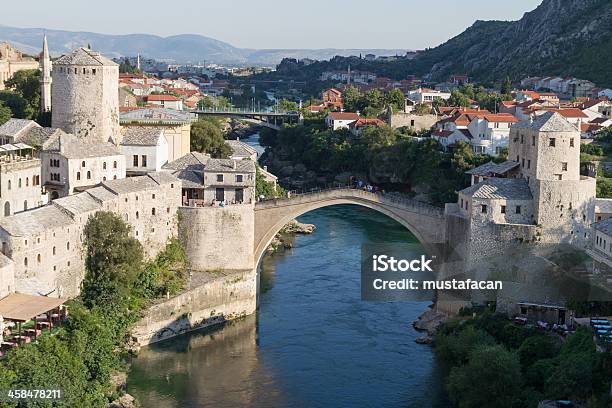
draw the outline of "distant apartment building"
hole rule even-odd
[[[158,106],[165,109],[183,110],[183,101],[179,98],[173,95],[149,95],[147,98],[147,103]]]
[[[336,130],[344,128],[349,128],[350,125],[360,119],[360,117],[357,113],[347,112],[330,112],[325,119],[325,123],[327,127]]]
[[[417,104],[430,104],[436,100],[448,100],[451,96],[451,92],[444,92],[433,89],[425,88],[420,88],[409,92],[407,96],[410,100]]]

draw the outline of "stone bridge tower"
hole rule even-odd
[[[119,134],[119,117],[118,86],[119,68],[117,64],[99,53],[87,48],[79,48],[53,62],[52,77],[53,81],[52,92],[53,105],[52,116],[52,126],[93,142],[105,142],[111,139],[115,141]]]

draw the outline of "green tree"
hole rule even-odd
[[[4,105],[4,104],[1,100],[0,103],[0,125],[4,124],[5,123],[11,118],[12,114],[12,112],[10,108]]]
[[[279,100],[278,107],[281,112],[296,111],[298,110],[298,105],[296,102],[287,100],[287,99],[282,98],[284,99]]]
[[[511,81],[509,76],[506,76],[506,77],[502,84],[501,89],[501,94],[504,95],[510,95],[512,91],[512,86]]]
[[[26,99],[16,92],[4,90],[5,91],[0,91],[0,101],[6,107],[10,108],[13,117],[23,119],[30,119],[36,111],[32,107]]]
[[[119,305],[131,288],[132,284],[139,275],[144,255],[140,242],[131,236],[131,227],[116,214],[109,212],[98,212],[89,219],[84,229],[86,260],[86,275],[83,282],[82,295],[85,305],[91,308],[96,305],[104,306]]]
[[[449,383],[448,387],[451,398],[457,402],[460,408],[478,408],[490,406],[493,401],[496,407],[505,408],[512,408],[517,401],[523,383],[520,364],[517,356],[502,346],[497,345],[477,348],[471,353],[468,364],[453,368],[449,376]]]
[[[525,339],[519,348],[518,353],[521,364],[524,369],[528,368],[536,362],[543,359],[547,359],[556,356],[559,351],[559,342],[554,339],[553,337],[545,335],[539,335],[537,336],[532,336]]]
[[[469,98],[464,94],[458,90],[452,90],[451,92],[451,96],[449,99],[449,106],[467,107],[470,106],[470,98]]]
[[[274,183],[266,181],[266,180],[259,167],[260,166],[256,166],[256,196],[258,200],[262,196],[267,199],[278,197],[283,195],[284,191],[280,186],[274,186]]]
[[[40,74],[40,70],[34,69],[36,70],[24,70],[18,71],[10,78],[5,82],[5,86],[9,89],[17,93],[29,102],[28,103],[32,112],[38,112],[40,108],[40,95],[41,91]]]
[[[208,120],[200,120],[191,124],[191,150],[203,153],[207,153],[216,158],[228,158],[232,151],[231,148],[225,141],[219,124],[216,122]]]
[[[405,106],[405,97],[402,91],[398,89],[394,88],[385,95],[385,104],[392,107],[394,112],[403,111]]]
[[[346,111],[353,112],[359,111],[363,108],[362,101],[362,94],[357,88],[353,86],[348,86],[342,94],[344,108]]]

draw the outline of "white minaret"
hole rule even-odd
[[[138,53],[137,55],[137,59],[136,66],[137,64],[136,68],[138,69],[139,72],[141,70],[140,55],[140,53]]]
[[[51,87],[52,79],[51,74],[52,66],[48,49],[47,38],[44,34],[43,43],[43,50],[40,58],[41,80],[41,89],[40,108],[42,112],[47,112],[51,111]]]

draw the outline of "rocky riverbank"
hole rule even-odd
[[[436,333],[441,324],[443,324],[449,317],[445,314],[437,311],[431,306],[416,320],[412,324],[414,328],[418,331],[426,332],[426,335],[422,337],[417,339],[416,342],[420,344],[429,344],[433,342],[433,337]]]
[[[274,253],[292,248],[294,239],[296,234],[312,234],[316,229],[316,225],[301,223],[296,220],[292,220],[281,229],[275,236],[267,250],[268,253]]]

